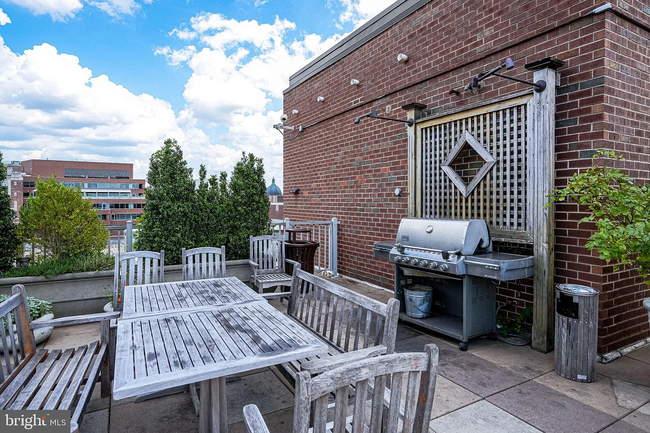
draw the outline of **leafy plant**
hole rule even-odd
[[[46,301],[42,300],[32,297],[27,297],[28,307],[29,312],[30,316],[30,320],[34,320],[47,314],[52,314],[53,308],[51,302]],[[2,294],[0,297],[0,303],[8,299],[11,296]]]
[[[108,239],[108,231],[101,221],[91,201],[84,199],[79,188],[70,188],[57,181],[54,175],[49,179],[42,181],[40,177],[36,185],[36,192],[34,197],[28,199],[27,206],[22,207],[20,212],[19,235],[24,242],[40,245],[44,258],[62,259],[74,256],[97,254],[104,248]]]
[[[16,233],[16,224],[12,221],[15,217],[15,213],[11,206],[11,200],[6,187],[2,184],[6,179],[6,170],[2,162],[2,152],[0,152],[0,272],[6,271],[12,268],[16,256],[17,248],[19,244],[19,240]]]
[[[533,307],[529,306],[522,311],[516,318],[512,320],[507,318],[505,315],[501,315],[497,316],[497,325],[498,331],[502,336],[507,337],[510,335],[516,335],[521,333],[522,329],[522,325],[528,321],[532,316],[533,311]]]
[[[632,178],[621,171],[608,165],[607,161],[623,159],[611,151],[599,151],[594,156],[599,162],[583,172],[574,174],[565,188],[556,189],[550,197],[550,202],[574,202],[588,207],[590,214],[580,220],[581,223],[594,221],[597,229],[591,236],[586,244],[587,249],[597,249],[600,258],[608,262],[617,261],[614,267],[617,271],[620,265],[629,265],[638,269],[639,274],[646,279],[646,284],[650,284],[649,274],[650,270],[650,184],[635,184]]]
[[[81,255],[75,256],[63,259],[46,259],[35,263],[25,268],[16,268],[4,273],[0,272],[0,278],[4,278],[30,276],[50,276],[59,275],[67,273],[92,272],[107,270],[112,270],[114,267],[114,261],[113,257],[106,254],[98,253],[99,254]]]

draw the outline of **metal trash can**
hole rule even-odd
[[[555,371],[561,376],[579,382],[593,382],[597,376],[595,371],[598,329],[598,291],[590,287],[573,284],[561,284],[556,286],[555,297],[556,306],[555,319]]]
[[[643,304],[644,308],[648,311],[648,318],[650,323],[650,298],[643,300]]]
[[[301,264],[301,269],[309,273],[314,273],[314,261],[315,253],[319,246],[319,242],[313,242],[311,236],[311,230],[307,229],[287,229],[288,237],[288,241],[285,242],[285,258],[295,261]],[[287,262],[285,272],[291,276],[293,273],[293,265]],[[298,234],[307,234],[308,240],[297,239]]]

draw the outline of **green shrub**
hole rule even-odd
[[[84,199],[79,188],[70,188],[57,181],[54,175],[46,180],[37,182],[35,196],[27,200],[27,205],[20,209],[19,233],[22,240],[33,245],[40,245],[44,258],[65,258],[80,255],[87,255],[99,253],[106,245],[108,238],[108,231],[101,221],[92,201]]]
[[[38,318],[47,314],[51,314],[53,310],[52,305],[50,302],[27,296],[27,298],[30,317],[31,320],[34,320]],[[2,294],[4,295],[0,295],[0,303],[8,299],[11,295],[6,295]]]
[[[10,271],[4,273],[0,273],[0,278],[31,276],[53,276],[67,273],[88,272],[107,270],[112,270],[114,267],[114,257],[104,254],[93,254],[86,256],[75,256],[64,259],[46,259],[23,268],[16,268]]]

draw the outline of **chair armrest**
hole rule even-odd
[[[289,259],[284,259],[285,264],[285,268],[286,270],[286,266],[287,262],[293,265],[294,267],[294,269],[297,265],[298,269],[301,269],[301,265],[299,262]]]
[[[43,321],[31,322],[30,325],[31,329],[35,329],[45,327],[67,326],[81,324],[98,322],[113,319],[119,318],[122,313],[118,311],[116,312],[101,313],[77,316],[72,316]]]
[[[244,420],[248,433],[270,433],[263,418],[257,406],[253,404],[248,404],[243,409]]]
[[[252,260],[249,260],[248,262],[250,266],[254,267],[255,268],[259,268],[259,264],[256,262]]]
[[[303,362],[301,365],[301,370],[309,372],[312,376],[354,362],[381,355],[386,354],[387,348],[382,345],[376,346],[344,353],[320,359]]]
[[[289,290],[288,292],[270,293],[266,293],[260,294],[260,296],[268,300],[272,299],[281,298],[289,298],[291,297],[291,293]]]

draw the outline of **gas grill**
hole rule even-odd
[[[400,300],[401,310],[400,318],[460,340],[459,349],[467,350],[469,338],[494,332],[496,301],[496,285],[501,281],[509,281],[533,276],[533,257],[505,253],[493,252],[489,230],[485,220],[455,220],[404,218],[400,224],[395,242],[376,242],[373,247],[375,257],[384,258],[395,264],[395,297]],[[422,285],[432,288],[433,302],[430,316],[422,319],[410,317],[405,314],[404,289]]]

